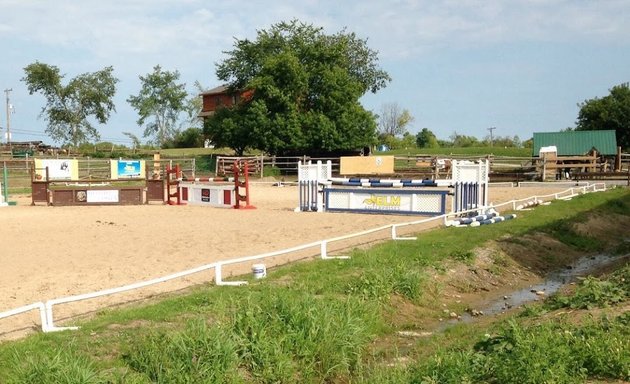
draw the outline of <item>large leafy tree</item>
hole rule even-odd
[[[108,120],[112,111],[116,111],[113,100],[116,90],[117,79],[113,76],[113,70],[111,66],[93,73],[84,73],[72,79],[64,86],[62,82],[63,77],[58,67],[39,62],[35,62],[24,68],[25,75],[22,79],[26,84],[30,94],[41,93],[46,99],[46,104],[42,109],[40,116],[44,116],[48,123],[46,131],[55,142],[70,143],[77,149],[79,143],[87,142],[91,139],[97,140],[101,137],[89,118],[94,118],[99,124],[105,124]]]
[[[249,97],[242,98],[235,107],[221,109],[206,121],[205,132],[217,145],[230,147],[240,153],[248,147],[259,149],[271,154],[279,154],[291,152],[328,151],[346,150],[360,148],[375,142],[376,128],[375,116],[363,108],[358,99],[368,91],[375,92],[384,87],[390,79],[387,73],[377,66],[377,53],[368,48],[366,41],[344,31],[328,36],[321,29],[295,20],[274,25],[268,30],[258,31],[256,40],[236,40],[233,51],[226,52],[228,57],[217,66],[217,78],[228,83],[232,91],[239,92],[246,90],[252,91]]]
[[[578,115],[576,130],[616,130],[617,144],[626,149],[630,148],[630,88],[627,82],[613,87],[608,95],[601,98],[596,98],[585,101],[577,105],[581,108]]]
[[[137,122],[140,126],[145,125],[144,137],[155,137],[157,143],[161,146],[172,136],[174,135],[179,114],[186,109],[186,101],[187,93],[185,89],[185,84],[178,83],[180,75],[178,71],[163,71],[161,67],[158,65],[153,68],[153,72],[143,76],[139,76],[141,83],[141,89],[138,95],[130,96],[127,100],[134,109],[138,112],[139,118]]]

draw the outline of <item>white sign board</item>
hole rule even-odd
[[[119,190],[87,190],[87,203],[115,203],[119,202]]]
[[[41,162],[42,166],[40,167],[44,168],[48,167],[49,177],[52,180],[72,180],[72,174],[74,162],[72,160],[64,159],[42,159]]]
[[[444,213],[445,207],[445,201],[448,191],[419,191],[383,190],[339,189],[329,188],[325,189],[326,197],[326,210],[333,211],[347,211],[381,213],[424,214],[440,214]]]

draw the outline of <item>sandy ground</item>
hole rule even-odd
[[[250,198],[256,210],[238,210],[196,206],[168,206],[164,205],[69,207],[30,206],[30,197],[12,197],[19,202],[17,206],[0,208],[0,313],[36,302],[112,288],[160,277],[217,261],[265,253],[391,224],[419,220],[416,216],[333,213],[296,213],[298,191],[296,186],[275,187],[269,184],[253,184]],[[125,293],[54,306],[56,325],[71,323],[73,319],[119,304],[140,300],[214,280],[214,270]],[[38,311],[0,320],[0,338],[12,338],[41,327]],[[547,194],[566,189],[558,187],[503,188],[491,187],[489,201],[496,202]],[[388,230],[354,240],[331,245],[331,254],[355,246],[385,239],[391,234]],[[303,252],[261,260],[268,268],[294,260],[318,255],[319,249],[313,248]],[[252,261],[224,269],[224,277],[251,272]],[[407,231],[417,231],[438,225],[437,221],[432,224],[412,227]]]

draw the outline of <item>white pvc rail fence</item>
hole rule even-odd
[[[52,306],[61,304],[92,299],[138,289],[209,270],[214,269],[215,275],[214,279],[216,285],[229,285],[233,286],[246,285],[247,281],[224,281],[222,277],[222,269],[224,265],[238,264],[291,253],[319,247],[319,251],[321,259],[348,259],[350,256],[328,256],[328,244],[372,234],[391,229],[391,240],[414,240],[418,237],[402,237],[397,234],[399,228],[416,225],[442,220],[445,225],[449,217],[477,211],[480,209],[478,208],[465,211],[455,212],[410,222],[387,225],[351,234],[313,242],[277,251],[216,262],[154,279],[118,287],[84,294],[69,296],[31,304],[0,313],[0,319],[6,318],[39,309],[43,332],[79,329],[75,326],[55,326]],[[539,202],[556,199],[569,199],[580,194],[584,194],[589,192],[606,191],[606,183],[596,183],[589,185],[570,188],[564,191],[541,196],[534,196],[527,198],[514,200],[493,206],[495,208],[510,206],[514,211],[520,207],[516,204],[534,201]]]

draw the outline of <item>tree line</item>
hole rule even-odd
[[[379,114],[366,110],[359,99],[368,92],[377,92],[391,81],[389,74],[378,65],[378,53],[368,47],[367,41],[344,29],[334,34],[325,34],[322,28],[294,20],[272,25],[269,29],[257,31],[256,39],[235,40],[233,49],[224,53],[226,58],[216,65],[216,75],[235,95],[249,90],[248,96],[240,98],[237,103],[218,109],[201,124],[198,117],[202,101],[198,95],[188,95],[177,71],[167,71],[156,65],[151,73],[140,76],[141,86],[138,94],[128,96],[127,101],[138,113],[138,125],[144,128],[143,136],[159,146],[199,146],[208,138],[218,147],[229,147],[239,155],[248,150],[258,150],[271,155],[351,151],[383,144],[391,148],[454,146],[462,147],[488,145],[517,147],[532,145],[530,140],[523,141],[517,136],[479,139],[455,132],[446,140],[440,140],[426,127],[413,136],[407,129],[415,119],[406,109],[402,109],[395,103],[384,104]],[[116,108],[113,101],[118,81],[111,66],[92,73],[81,74],[63,84],[64,76],[56,66],[36,62],[24,68],[24,80],[30,94],[39,93],[46,98],[40,114],[47,122],[46,133],[57,142],[74,146],[101,139],[94,122],[105,125]],[[630,149],[630,91],[628,83],[613,87],[606,97],[587,100],[577,105],[581,108],[574,129],[583,130],[613,129],[617,132],[618,145]],[[140,139],[129,131],[124,133],[135,145],[140,145]],[[194,85],[199,93],[204,90],[198,82]]]
[[[119,80],[115,77],[111,66],[96,72],[80,74],[63,84],[64,76],[57,66],[36,62],[24,68],[25,75],[22,79],[26,84],[30,94],[38,93],[44,96],[46,101],[39,115],[47,122],[46,133],[57,142],[71,145],[75,148],[82,144],[100,140],[100,134],[94,125],[93,120],[100,124],[105,124],[116,109],[113,101],[116,91],[116,85]],[[173,139],[184,138],[190,134],[190,129],[195,129],[196,117],[201,107],[198,96],[189,96],[185,90],[185,84],[178,82],[180,75],[178,71],[165,71],[157,64],[151,73],[139,77],[141,81],[141,88],[138,94],[129,96],[127,101],[138,113],[138,125],[145,127],[144,136],[155,140],[155,145],[162,146]],[[123,132],[135,146],[140,146],[140,138],[129,132]],[[187,126],[184,130],[178,129],[178,123]],[[202,130],[197,127],[198,137]]]

